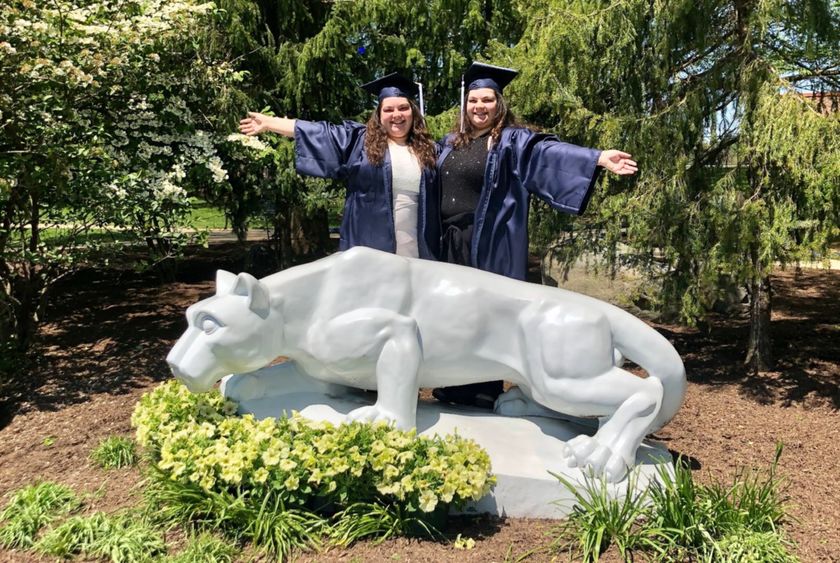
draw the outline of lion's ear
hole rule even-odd
[[[231,293],[237,278],[236,274],[223,270],[217,270],[216,275],[216,295],[225,295]]]
[[[258,280],[248,273],[241,273],[236,277],[233,290],[233,294],[247,297],[249,309],[261,317],[266,318],[270,312],[270,297],[267,288]]]

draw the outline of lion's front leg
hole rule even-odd
[[[329,369],[331,364],[336,366],[335,372],[341,372],[340,366],[359,361],[363,367],[366,359],[373,359],[378,396],[375,405],[352,410],[347,417],[353,420],[394,422],[399,429],[415,428],[418,385],[418,372],[422,356],[422,350],[418,327],[413,319],[386,309],[365,308],[341,315],[324,323],[317,323],[310,331],[310,352]]]

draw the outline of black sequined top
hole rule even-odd
[[[452,150],[447,156],[442,165],[441,172],[442,205],[441,212],[443,220],[465,213],[473,213],[476,209],[483,185],[488,149],[488,134],[471,140],[467,146],[457,150]]]

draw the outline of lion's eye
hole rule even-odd
[[[206,315],[200,321],[201,330],[206,334],[211,334],[222,325],[215,319],[212,316]]]

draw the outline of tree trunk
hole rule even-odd
[[[764,371],[770,371],[773,367],[773,360],[771,350],[770,321],[771,317],[771,285],[769,276],[752,279],[750,286],[750,329],[747,356],[745,362],[754,374]]]
[[[238,242],[243,243],[247,240],[248,228],[248,220],[250,215],[247,200],[247,189],[239,179],[232,177],[230,183],[232,187],[232,193],[228,211],[232,230],[237,238]]]
[[[15,324],[14,328],[15,336],[14,340],[16,349],[20,352],[26,352],[30,347],[37,332],[38,323],[37,310],[37,298],[34,294],[37,288],[31,287],[31,285],[25,281],[19,279],[22,283],[17,289],[15,297],[17,301],[16,305],[13,309],[13,313],[15,317]]]
[[[295,257],[319,258],[328,254],[330,249],[330,242],[327,210],[319,209],[308,213],[301,208],[293,208],[291,215],[291,246]]]

